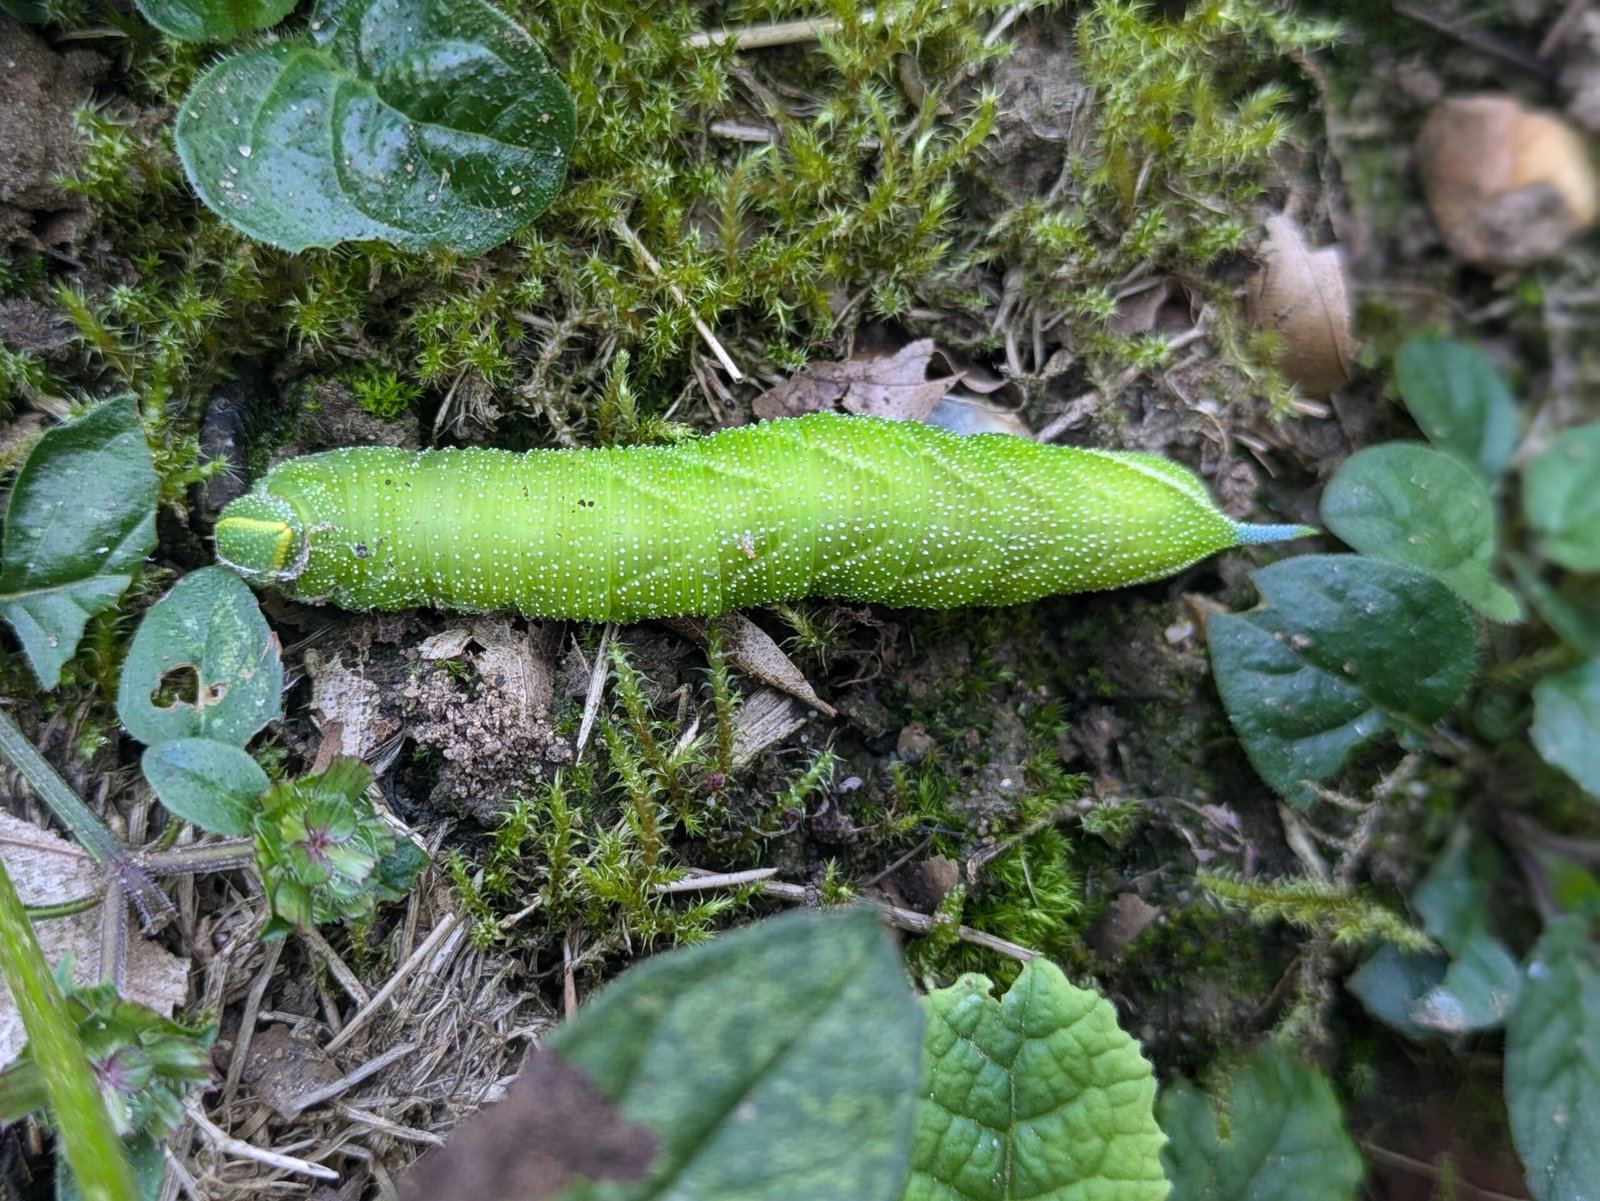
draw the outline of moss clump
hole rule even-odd
[[[1296,135],[1295,91],[1283,82],[1283,60],[1336,39],[1340,26],[1258,0],[1198,0],[1170,18],[1132,0],[1106,0],[1087,9],[1077,23],[1075,69],[1087,109],[1075,115],[1089,130],[1067,142],[1059,180],[1047,193],[1011,206],[997,219],[986,244],[986,258],[1006,264],[1021,298],[1011,324],[1064,331],[1038,347],[1047,358],[1058,344],[1088,357],[1091,373],[1102,383],[1128,367],[1149,370],[1169,360],[1168,339],[1156,332],[1118,332],[1113,323],[1125,299],[1170,273],[1200,298],[1214,303],[1209,330],[1229,363],[1282,409],[1290,391],[1271,366],[1272,344],[1239,327],[1226,298],[1226,264],[1249,247],[1267,191],[1282,178],[1282,156]],[[1031,370],[1047,370],[1042,357]]]

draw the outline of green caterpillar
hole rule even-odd
[[[670,447],[546,451],[346,449],[288,460],[223,510],[214,532],[218,557],[250,580],[307,601],[386,611],[420,605],[468,611],[512,609],[536,617],[626,622],[663,616],[711,616],[750,606],[814,596],[924,607],[1013,604],[1053,594],[1111,588],[1159,579],[1219,550],[1298,536],[1305,526],[1244,526],[1221,514],[1193,473],[1157,456],[1050,446],[1003,434],[963,436],[911,422],[820,414],[733,429]]]

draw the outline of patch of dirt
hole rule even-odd
[[[72,127],[72,110],[90,99],[92,86],[104,77],[110,64],[102,55],[79,47],[58,54],[30,28],[9,15],[0,12],[0,244],[31,243],[67,244],[75,241],[88,229],[89,219],[80,200],[60,187],[58,179],[74,171],[82,153]]]
[[[440,754],[444,764],[429,800],[444,810],[464,813],[486,825],[493,825],[506,808],[512,794],[527,788],[545,769],[574,761],[574,743],[557,735],[547,717],[557,675],[554,660],[559,629],[554,623],[521,628],[520,624],[484,618],[465,630],[446,631],[419,648],[421,668],[401,690],[401,706],[411,738]]]
[[[1000,114],[987,151],[993,170],[986,178],[989,194],[979,203],[991,214],[1011,209],[1020,197],[1050,195],[1061,177],[1068,156],[1088,135],[1092,121],[1087,109],[1092,100],[1091,90],[1076,77],[1069,25],[1063,22],[1028,21],[1018,28],[1011,53],[995,67],[990,83],[1000,95]]]

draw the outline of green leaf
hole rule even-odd
[[[277,638],[269,629],[248,586],[227,568],[212,566],[188,574],[148,611],[133,638],[122,670],[117,714],[130,735],[151,746],[176,739],[202,737],[243,747],[258,730],[281,714],[282,668]]]
[[[1596,1181],[1600,1181],[1600,975],[1587,934],[1587,920],[1568,917],[1551,924],[1529,957],[1521,1002],[1508,1023],[1505,1053],[1505,1092],[1513,1139],[1526,1169],[1529,1187],[1537,1201],[1582,1201],[1592,1197]]]
[[[1299,806],[1314,798],[1307,784],[1334,776],[1354,751],[1386,731],[1420,737],[1459,700],[1475,669],[1476,626],[1467,608],[1444,583],[1410,568],[1360,556],[1304,556],[1275,564],[1253,574],[1263,603],[1247,613],[1212,617],[1207,630],[1213,671],[1224,705],[1250,759],[1264,780]]]
[[[1413,1041],[1424,1042],[1440,1033],[1435,1029],[1425,1029],[1414,1020],[1412,1014],[1417,1004],[1441,983],[1450,965],[1449,957],[1439,952],[1404,952],[1390,944],[1384,944],[1368,957],[1349,979],[1346,986],[1358,999],[1370,1015]]]
[[[1545,580],[1533,563],[1522,556],[1513,554],[1508,560],[1519,585],[1539,616],[1564,643],[1585,657],[1600,658],[1600,578],[1567,574],[1558,588]]]
[[[1575,571],[1600,572],[1600,468],[1600,422],[1573,428],[1556,437],[1524,468],[1523,489],[1524,508],[1531,525],[1540,537],[1542,552],[1550,559]]]
[[[1344,1127],[1340,1105],[1324,1075],[1271,1042],[1258,1051],[1229,1081],[1225,1115],[1188,1083],[1181,1081],[1164,1092],[1157,1107],[1161,1125],[1170,1140],[1163,1154],[1172,1186],[1171,1201],[1351,1201],[1362,1177],[1362,1159]]]
[[[136,1201],[137,1195],[130,1169],[89,1062],[55,980],[49,970],[24,909],[4,865],[0,863],[0,965],[27,1034],[30,1054],[38,1064],[63,1156],[85,1194],[97,1201]]]
[[[1394,442],[1362,450],[1344,462],[1326,489],[1321,504],[1322,519],[1333,533],[1358,552],[1420,569],[1448,584],[1467,602],[1494,621],[1519,621],[1523,613],[1517,597],[1492,577],[1491,567],[1497,544],[1493,506],[1482,480],[1454,457],[1418,444]]]
[[[158,1201],[164,1180],[166,1165],[166,1154],[164,1145],[147,1135],[139,1134],[123,1140],[132,1171],[137,1195],[141,1201]],[[83,1196],[70,1172],[58,1163],[54,1178],[55,1188],[55,1201],[83,1201]]]
[[[1516,403],[1505,383],[1488,359],[1475,347],[1446,338],[1412,338],[1402,345],[1396,357],[1394,383],[1404,404],[1426,436],[1436,446],[1477,467],[1485,479],[1492,482],[1506,469],[1518,438]]]
[[[382,239],[414,251],[444,246],[467,254],[494,247],[545,210],[563,182],[576,119],[571,96],[525,31],[483,0],[325,0],[312,19],[313,38],[284,41],[226,59],[195,82],[174,125],[177,148],[191,183],[208,206],[251,237],[294,251],[352,240]]]
[[[1516,1005],[1521,985],[1521,971],[1507,948],[1493,935],[1489,923],[1491,892],[1496,880],[1503,876],[1503,865],[1491,846],[1462,826],[1411,897],[1428,933],[1450,954],[1451,961],[1438,984],[1417,997],[1410,1009],[1410,1018],[1421,1028],[1452,1035],[1497,1029]]]
[[[50,18],[41,0],[0,0],[0,12],[4,12],[25,23],[42,25],[49,23]]]
[[[988,978],[971,974],[927,997],[924,1099],[920,1102],[911,1173],[903,1201],[1003,1201],[1028,1197],[1037,1201],[1159,1201],[1168,1194],[1159,1154],[1164,1140],[1152,1114],[1155,1079],[1136,1042],[1119,1028],[1111,1005],[1095,993],[1074,987],[1053,964],[1039,958],[1027,964],[1012,987],[997,1001]]]
[[[176,739],[146,748],[141,761],[142,770],[163,805],[172,813],[210,832],[237,837],[252,833],[254,816],[261,810],[261,799],[271,785],[268,777],[252,757],[237,746],[205,737]]]
[[[274,25],[292,12],[298,0],[135,0],[136,7],[152,25],[173,37],[195,42],[232,40],[243,34]]]
[[[138,417],[130,399],[105,403],[76,420],[47,431],[36,444],[16,479],[6,509],[3,552],[0,556],[0,614],[13,626],[42,687],[55,688],[62,668],[76,650],[88,618],[113,606],[156,543],[155,514],[158,481]]]
[[[586,1198],[692,1197],[697,1201],[892,1201],[906,1170],[921,1066],[922,1018],[892,944],[872,910],[803,912],[770,919],[697,947],[648,960],[618,978],[546,1041],[548,1046],[618,1104],[623,1117],[650,1127],[660,1146],[649,1177],[638,1183],[579,1184],[562,1195],[564,1201]]]
[[[1533,688],[1534,714],[1530,735],[1533,744],[1545,761],[1566,773],[1591,797],[1600,799],[1600,659],[1593,659],[1575,668],[1544,678]]]

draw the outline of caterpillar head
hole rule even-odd
[[[216,524],[214,535],[217,558],[253,583],[281,585],[295,579],[304,571],[309,555],[309,543],[303,523],[291,503],[278,497],[257,491],[232,501],[223,510]]]

